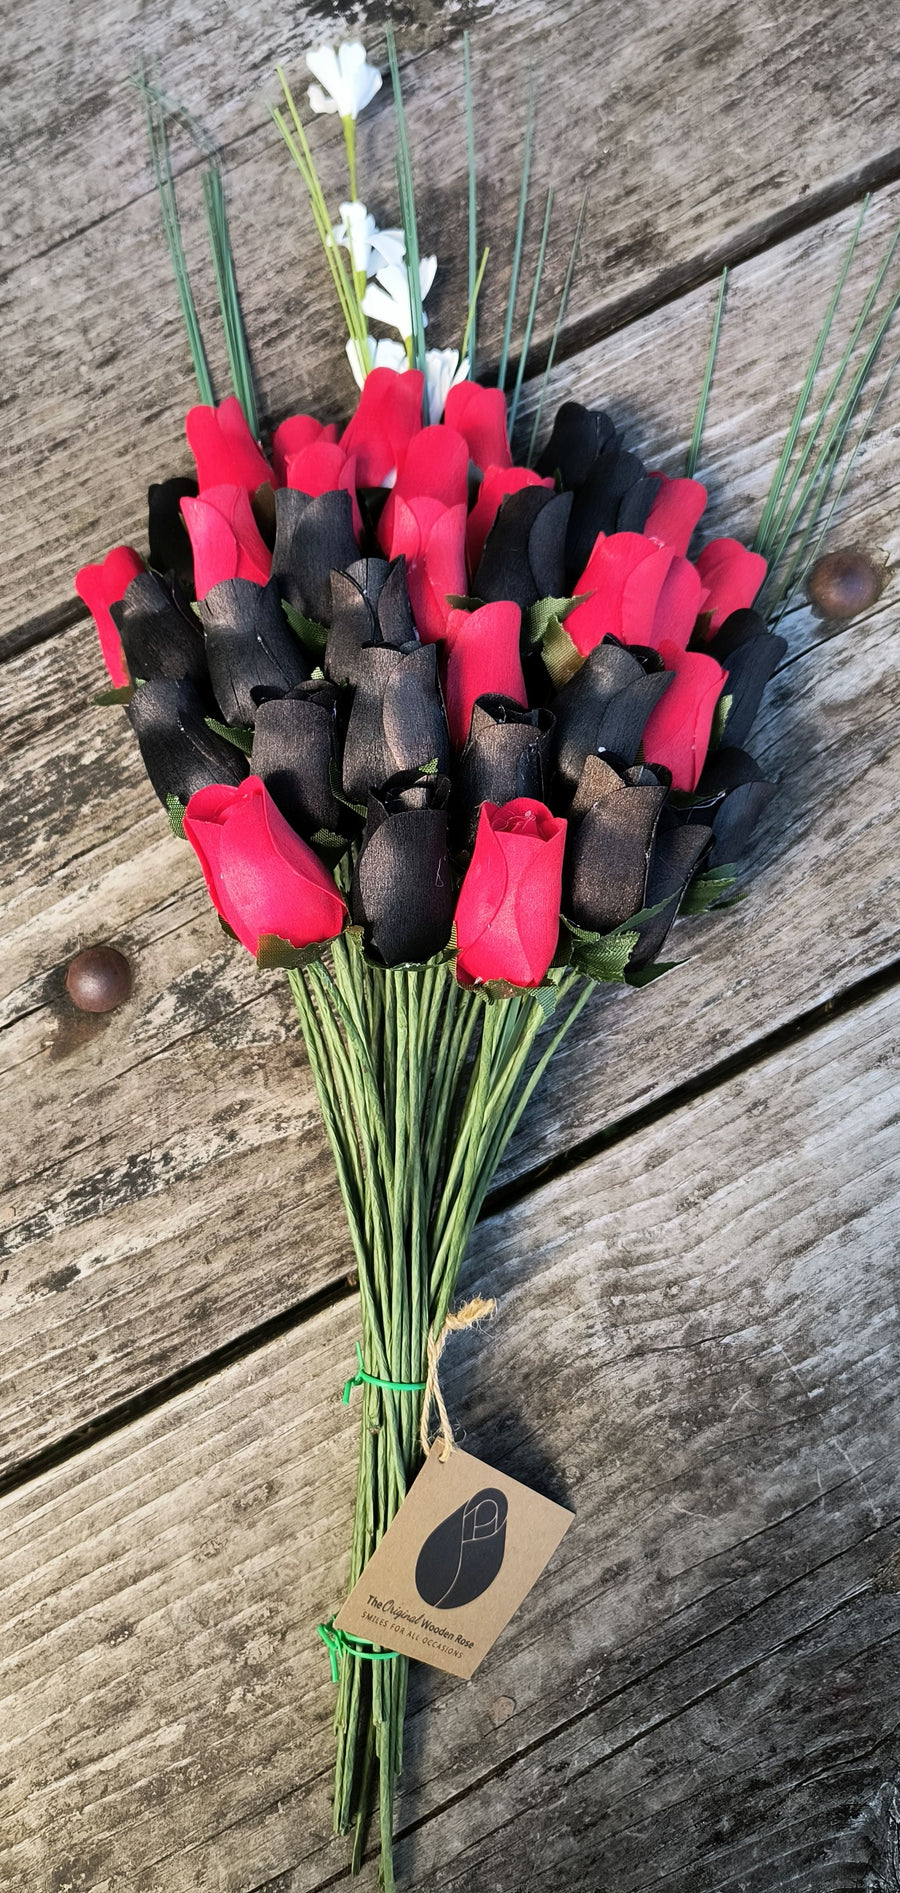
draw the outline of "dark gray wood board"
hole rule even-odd
[[[298,7],[289,18],[269,0],[249,17],[182,0],[137,21],[91,2],[66,15],[32,0],[6,23],[4,190],[8,263],[4,412],[9,503],[1,555],[4,579],[0,631],[72,609],[71,572],[118,540],[138,537],[147,482],[187,465],[180,421],[194,394],[130,73],[137,57],[157,58],[166,87],[207,123],[226,153],[234,244],[264,414],[274,419],[298,406],[350,408],[353,398],[327,273],[317,252],[301,189],[268,118],[277,58],[286,58],[303,94],[302,49],[340,31],[341,12]],[[496,361],[504,319],[530,69],[535,73],[538,109],[530,256],[535,256],[545,185],[554,181],[558,204],[536,339],[549,337],[582,184],[591,190],[591,209],[570,317],[570,334],[587,340],[857,193],[863,180],[885,181],[900,165],[894,104],[880,78],[900,39],[896,17],[873,1],[828,15],[784,0],[715,0],[699,22],[640,0],[619,8],[515,0],[455,7],[426,0],[397,21],[408,72],[408,105],[425,242],[445,265],[433,298],[430,338],[449,346],[462,334],[465,299],[465,157],[458,30],[468,22],[473,34],[483,235],[494,246],[481,329],[484,359]],[[360,129],[366,194],[384,222],[396,216],[391,110],[386,87]],[[336,204],[346,191],[340,130],[320,122],[312,130],[326,185]],[[196,177],[184,189],[189,260],[201,271],[204,240]],[[197,292],[204,321],[211,314],[208,268]],[[367,13],[382,57],[382,10]]]
[[[897,1769],[898,1341],[896,1299],[898,1171],[893,1095],[898,1050],[895,1008],[885,996],[862,1006],[480,1226],[464,1283],[499,1295],[494,1323],[448,1350],[443,1386],[466,1446],[576,1508],[576,1521],[547,1572],[469,1686],[416,1671],[397,1859],[407,1893],[584,1886],[724,1893],[725,1888],[863,1889],[860,1842],[851,1879],[830,1867]],[[338,1401],[356,1324],[352,1306],[331,1309],[0,1502],[0,1578],[3,1588],[0,1886],[180,1893],[217,1886],[229,1893],[308,1893],[347,1881],[343,1847],[327,1839],[330,1678],[313,1628],[341,1596],[356,1420]]]
[[[6,1466],[346,1276],[351,1261],[335,1186],[284,988],[223,941],[187,848],[171,840],[121,713],[91,706],[103,676],[90,626],[78,626],[0,668],[1,712],[10,753],[5,803],[4,1082],[11,1105],[5,1134],[1,1303],[10,1343],[1,1396]],[[802,611],[788,622],[792,656],[771,691],[754,746],[780,786],[748,862],[747,900],[734,911],[680,928],[674,940],[690,963],[648,993],[599,996],[525,1122],[502,1175],[513,1178],[683,1084],[890,963],[897,943],[889,874],[897,803],[893,584],[876,610],[834,636]],[[847,213],[735,272],[707,433],[712,530],[732,522],[745,533],[759,510],[778,440],[853,219]],[[606,400],[673,467],[688,423],[706,346],[711,292],[701,290],[561,367],[557,388]],[[886,404],[841,517],[843,532],[896,559],[896,405]],[[137,972],[133,1001],[101,1026],[77,1018],[61,992],[65,964],[78,947],[99,937],[122,945]],[[865,278],[892,225],[900,193],[885,192],[874,206],[842,321],[852,322]],[[774,367],[759,367],[760,336],[773,351]]]

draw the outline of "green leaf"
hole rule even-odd
[[[204,719],[207,726],[211,731],[227,741],[247,755],[251,753],[253,741],[253,730],[241,727],[233,727],[207,715]]]
[[[345,806],[352,810],[359,818],[365,818],[367,811],[366,804],[360,804],[351,800],[343,793],[340,777],[333,761],[329,762],[329,784],[332,795]]]
[[[324,949],[324,943],[318,943],[299,949],[276,935],[260,935],[256,957],[257,966],[262,970],[289,969],[302,967],[321,959]]]
[[[523,616],[523,640],[527,648],[535,649],[542,643],[546,633],[554,621],[561,624],[573,609],[585,600],[588,594],[558,598],[545,598],[538,601],[526,610]]]
[[[578,671],[586,661],[569,635],[558,616],[550,617],[542,635],[541,646],[541,656],[555,689],[560,690]]]
[[[719,699],[715,709],[709,742],[709,753],[713,752],[720,747],[723,741],[727,722],[733,703],[733,694],[723,694]]]
[[[625,968],[639,939],[639,931],[631,927],[627,931],[621,928],[606,934],[595,933],[579,927],[562,915],[562,924],[571,936],[573,941],[571,961],[577,970],[593,980],[604,983],[624,983]]]
[[[183,822],[186,805],[173,795],[169,794],[166,798],[166,809],[171,829],[174,836],[180,839],[186,839]]]
[[[131,701],[136,686],[132,683],[119,687],[106,689],[94,695],[93,703],[98,706],[105,707],[113,705],[124,705]]]
[[[680,910],[682,917],[696,916],[706,912],[723,898],[734,885],[737,877],[736,866],[728,864],[698,875],[690,884],[683,899]]]
[[[472,612],[481,608],[485,601],[476,597],[462,595],[446,594],[446,601],[452,609],[459,609]]]
[[[298,637],[306,650],[315,656],[321,656],[325,651],[328,635],[328,628],[306,617],[287,602],[282,599],[282,609],[289,625]]]

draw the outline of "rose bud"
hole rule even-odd
[[[567,616],[564,627],[580,652],[585,656],[607,635],[624,643],[659,650],[663,641],[686,647],[705,597],[695,566],[672,550],[639,533],[621,532],[598,540],[575,588],[576,595],[589,594]]]
[[[180,505],[184,498],[197,498],[198,486],[195,480],[175,477],[148,487],[148,518],[149,564],[152,570],[160,574],[172,574],[188,600],[194,596],[194,571],[191,544]]]
[[[543,479],[529,468],[511,467],[487,467],[484,473],[475,503],[468,515],[466,535],[466,556],[468,571],[473,574],[477,570],[488,535],[497,517],[501,504],[509,496],[530,487],[539,487],[554,492],[553,479]]]
[[[274,581],[262,587],[240,577],[217,584],[200,603],[200,617],[205,630],[207,662],[214,693],[225,723],[245,727],[253,726],[259,703],[266,694],[282,694],[308,677],[311,668],[300,641],[288,626]]]
[[[460,749],[466,741],[476,698],[486,694],[507,696],[525,708],[528,702],[520,655],[521,614],[517,604],[497,601],[470,612],[459,608],[451,610],[447,621],[445,686],[447,718],[454,747]]]
[[[726,725],[729,743],[741,747],[746,740],[759,709],[765,687],[788,650],[785,639],[768,631],[762,617],[751,609],[743,609],[730,614],[714,637],[705,646],[706,652],[722,665],[728,674],[724,692],[731,700]]]
[[[673,673],[674,681],[648,718],[643,735],[643,753],[647,762],[662,765],[671,771],[673,787],[678,790],[694,792],[706,759],[715,710],[726,681],[726,673],[715,660],[703,654],[681,651],[676,645],[663,643],[661,653],[667,670]]]
[[[320,831],[341,832],[349,810],[331,794],[331,767],[339,777],[339,748],[337,714],[338,692],[332,683],[309,681],[298,685],[284,697],[268,699],[260,704],[256,714],[250,768],[263,781],[277,807],[294,830],[311,841]]]
[[[708,826],[680,824],[670,810],[666,809],[660,818],[654,838],[644,897],[645,907],[649,909],[665,903],[663,907],[638,929],[639,938],[628,961],[629,971],[638,971],[655,961],[675,920],[682,897],[710,841],[712,832]]]
[[[387,784],[379,795],[369,794],[367,818],[349,899],[352,920],[364,928],[366,945],[388,966],[427,961],[447,945],[453,924],[454,896],[447,847],[447,801],[450,785],[446,777],[433,775],[405,775]]]
[[[205,720],[203,701],[191,679],[156,678],[138,687],[125,710],[137,738],[146,770],[153,788],[164,805],[170,794],[185,804],[195,792],[213,783],[238,784],[247,773],[247,760],[241,751],[209,729]]]
[[[131,581],[121,599],[109,608],[120,637],[130,676],[135,680],[162,677],[178,679],[188,676],[200,684],[207,680],[207,665],[203,636],[196,617],[183,598],[176,583],[163,581],[155,572],[140,571]]]
[[[196,462],[199,487],[202,495],[209,487],[240,486],[250,495],[262,485],[275,483],[272,469],[251,433],[240,402],[235,395],[227,396],[217,407],[199,405],[190,410],[185,420],[185,430],[190,448]]]
[[[271,574],[278,582],[282,595],[293,608],[318,624],[326,623],[331,612],[331,571],[343,569],[358,558],[358,548],[353,526],[353,502],[347,490],[326,492],[312,498],[288,488],[277,490],[275,498],[277,527]]]
[[[411,440],[422,426],[424,376],[418,369],[398,373],[392,369],[378,367],[366,376],[357,408],[340,439],[346,454],[356,456],[359,484],[364,487],[386,484],[402,463]]]
[[[394,517],[398,500],[412,501],[426,497],[439,501],[443,507],[467,506],[468,496],[468,447],[461,434],[445,425],[425,427],[411,439],[398,473],[396,482],[388,497],[378,525],[378,540],[383,547],[391,547]]]
[[[272,438],[272,459],[278,485],[288,484],[287,475],[288,464],[291,458],[318,443],[336,443],[338,434],[337,424],[325,426],[311,416],[302,414],[288,417],[276,428]]]
[[[524,708],[507,696],[490,694],[481,696],[474,704],[468,736],[460,758],[454,784],[454,804],[459,816],[462,846],[472,845],[482,802],[500,805],[515,799],[545,801],[550,772],[549,751],[556,719],[546,708]]]
[[[707,504],[707,489],[700,483],[690,478],[672,478],[659,471],[648,476],[660,482],[644,527],[645,534],[671,547],[682,556],[686,556],[691,539]]]
[[[648,672],[635,654],[608,637],[591,652],[586,662],[557,695],[551,706],[556,719],[555,756],[558,773],[571,790],[578,781],[587,756],[605,754],[628,766],[635,760],[648,717],[672,683],[671,675],[661,668]]]
[[[767,781],[755,759],[739,748],[724,746],[710,759],[701,776],[697,791],[711,802],[691,812],[688,820],[711,823],[714,842],[706,865],[711,868],[736,862],[745,850],[758,820],[774,793],[774,785]]]
[[[652,842],[668,791],[660,785],[635,786],[623,780],[610,765],[594,754],[586,758],[570,813],[564,877],[564,912],[580,927],[605,935],[643,908]]]
[[[564,597],[566,589],[564,549],[572,498],[570,493],[552,494],[542,487],[529,486],[509,496],[502,503],[487,538],[473,583],[475,595],[487,602],[505,599],[514,601],[523,611],[543,597]]]
[[[766,560],[731,538],[721,538],[709,542],[696,560],[696,568],[707,594],[703,609],[709,616],[709,635],[713,635],[734,611],[752,606],[766,575]]]
[[[450,742],[437,673],[437,654],[434,647],[415,644],[403,650],[373,645],[360,672],[346,733],[343,766],[343,792],[352,802],[364,802],[370,791],[379,792],[392,776],[435,762],[440,775],[449,772]]]
[[[572,575],[584,569],[599,534],[642,533],[657,490],[657,478],[648,475],[639,457],[622,449],[618,434],[608,414],[587,409],[577,403],[565,403],[558,411],[551,436],[537,466],[540,474],[559,474],[563,487],[574,494],[566,547],[567,569]]]
[[[407,583],[416,629],[423,642],[433,642],[444,635],[450,610],[449,597],[466,595],[465,545],[466,509],[464,504],[448,508],[428,496],[409,500],[398,500],[393,516],[393,530],[390,546],[390,558],[403,554],[407,562]]]
[[[183,499],[182,510],[192,546],[195,592],[199,602],[215,584],[238,577],[264,586],[271,575],[271,555],[261,536],[255,521],[246,489],[240,486],[224,485],[207,489],[199,499]]]
[[[450,388],[444,410],[444,425],[459,432],[466,441],[469,457],[480,468],[494,467],[507,468],[513,463],[508,439],[506,399],[501,389],[489,388],[468,379]]]
[[[342,930],[346,909],[333,878],[314,852],[289,826],[259,778],[251,775],[237,788],[221,784],[202,789],[192,797],[184,814],[184,831],[200,862],[213,905],[244,946],[256,956],[262,936],[275,936],[298,949],[331,940]]]
[[[398,647],[416,641],[407,587],[405,559],[401,556],[391,563],[380,559],[357,560],[343,572],[333,571],[331,581],[331,620],[325,656],[325,670],[335,683],[357,683],[364,648],[375,643]]]
[[[455,921],[458,950],[456,972],[461,984],[499,980],[521,987],[535,987],[544,980],[557,946],[566,824],[541,803],[520,797],[499,808],[488,801],[482,806],[473,854],[457,902]]]
[[[88,564],[79,569],[74,580],[75,590],[93,616],[105,665],[115,688],[124,688],[129,682],[129,676],[118,630],[110,614],[110,606],[121,599],[135,576],[145,570],[144,563],[137,552],[126,546],[120,546],[109,552],[102,563]]]
[[[335,442],[320,440],[301,449],[289,457],[286,468],[286,486],[292,490],[299,491],[312,498],[328,492],[345,491],[350,495],[353,533],[357,542],[362,533],[362,520],[356,494],[357,463],[354,457],[346,455],[342,447]]]

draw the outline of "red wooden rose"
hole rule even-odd
[[[244,946],[255,956],[262,936],[276,936],[298,949],[334,938],[342,929],[347,910],[332,877],[313,850],[290,828],[259,777],[250,775],[237,787],[218,784],[200,790],[190,798],[183,818],[184,832],[198,857],[214,907]]]
[[[581,653],[585,656],[608,634],[627,644],[659,649],[663,640],[685,648],[706,597],[696,567],[670,547],[640,533],[623,532],[598,537],[585,570],[575,586],[576,595],[589,594],[566,618],[566,630]]]
[[[519,797],[500,808],[486,801],[482,806],[473,855],[458,898],[455,919],[458,951],[456,975],[463,984],[499,980],[524,988],[540,985],[548,970],[557,945],[566,823],[539,802]]]
[[[209,488],[198,498],[184,498],[182,510],[192,544],[196,598],[200,601],[212,587],[225,579],[244,578],[264,585],[270,577],[272,558],[255,522],[247,490],[241,486],[224,485]]]
[[[227,396],[217,407],[197,405],[188,412],[185,423],[185,432],[196,463],[199,488],[202,494],[207,488],[225,485],[243,486],[247,492],[254,492],[263,484],[276,484],[272,468],[252,435],[239,400],[235,395]]]
[[[74,581],[76,592],[91,612],[97,629],[103,658],[113,684],[117,689],[126,686],[130,680],[118,631],[110,614],[110,605],[120,602],[132,580],[145,569],[144,561],[132,547],[120,546],[110,551],[102,562],[87,564],[78,570]]]
[[[528,702],[520,655],[521,612],[518,606],[508,600],[487,604],[474,611],[455,609],[450,611],[446,628],[445,702],[451,737],[456,748],[460,750],[467,739],[474,705],[478,698],[486,695],[503,696],[526,708]]]
[[[645,761],[663,765],[671,771],[673,789],[692,792],[696,789],[706,758],[715,709],[727,679],[727,672],[712,658],[707,655],[684,651],[674,644],[664,642],[659,649],[667,671],[674,673],[674,680],[651,712],[644,729],[642,741]]]

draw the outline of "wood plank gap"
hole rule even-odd
[[[712,1066],[699,1077],[675,1087],[649,1105],[628,1114],[544,1164],[534,1166],[488,1195],[477,1221],[485,1222],[513,1207],[536,1190],[576,1170],[602,1152],[633,1137],[762,1064],[782,1050],[805,1041],[830,1022],[850,1014],[900,985],[900,959],[844,991]],[[178,1369],[0,1473],[0,1498],[21,1489],[41,1476],[90,1450],[94,1445],[164,1406],[169,1400],[214,1378],[219,1372],[267,1347],[271,1342],[305,1325],[321,1312],[344,1304],[356,1294],[356,1279],[351,1275],[292,1304],[182,1368]]]
[[[534,1166],[487,1195],[480,1221],[504,1212],[535,1189],[563,1177],[606,1150],[630,1139],[658,1122],[752,1070],[782,1050],[807,1039],[829,1022],[856,1010],[870,1000],[900,987],[900,958],[853,985],[707,1068],[703,1073],[668,1090],[652,1102],[629,1113],[543,1163]]]

